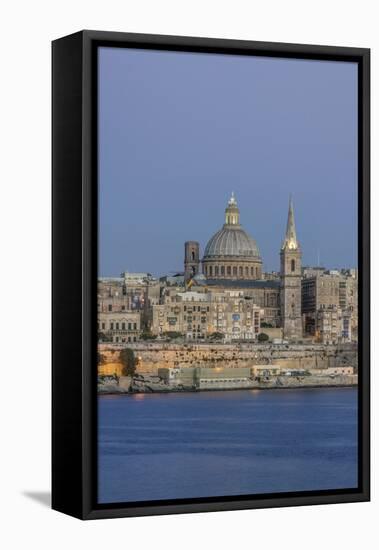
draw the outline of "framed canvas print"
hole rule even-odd
[[[369,55],[368,49],[84,31],[53,41],[53,508],[82,519],[364,501],[369,499]]]

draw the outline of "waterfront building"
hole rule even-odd
[[[121,343],[128,343],[135,342],[140,338],[141,332],[141,313],[138,311],[112,311],[110,312],[99,312],[97,320],[98,326],[98,337],[100,342],[111,342],[116,344]]]
[[[211,292],[239,292],[246,300],[250,300],[261,309],[261,321],[267,325],[273,327],[281,327],[280,308],[280,282],[277,280],[255,280],[249,281],[235,280],[219,280],[199,279],[195,278],[192,288],[199,291],[204,288]]]
[[[266,365],[254,365],[254,366],[250,368],[251,376],[255,378],[265,378],[274,376],[278,376],[282,373],[282,369],[280,365],[264,364]]]
[[[151,329],[152,333],[158,336],[170,332],[177,332],[183,335],[187,340],[203,340],[210,337],[215,333],[222,333],[224,341],[231,341],[242,340],[255,341],[260,331],[260,320],[261,310],[253,301],[245,298],[241,291],[223,291],[219,292],[212,290],[211,292],[191,291],[168,294],[165,303],[153,306],[152,324]]]
[[[344,318],[344,322],[341,326],[338,338],[343,341],[357,341],[358,321],[358,275],[356,270],[326,270],[313,276],[303,278],[302,283],[302,312],[304,329],[306,334],[312,335],[318,337],[317,315],[322,315],[322,310],[333,308],[340,310],[340,315]]]
[[[122,278],[101,278],[98,280],[97,291],[97,310],[98,314],[101,313],[119,312],[131,309],[131,298],[124,290],[124,282]]]
[[[352,337],[351,324],[351,312],[345,309],[343,310],[335,305],[329,305],[327,306],[323,306],[317,310],[316,317],[316,332],[315,330],[316,339],[320,342],[328,345],[333,344],[351,342]]]
[[[186,388],[191,387],[195,389],[202,390],[233,389],[246,388],[251,387],[252,383],[251,376],[251,370],[247,367],[216,367],[212,368],[202,367],[180,367],[176,368],[158,368],[158,376],[164,380],[169,386],[182,386]]]
[[[149,318],[149,303],[159,302],[159,284],[157,293],[152,293],[151,289],[157,289],[157,282],[148,273],[131,273],[125,272],[119,277],[109,277],[99,278],[97,290],[97,321],[99,342],[110,342],[116,344],[129,343],[138,341],[142,331],[142,326],[146,326]]]
[[[112,278],[106,277],[98,279],[97,296],[97,308],[98,314],[110,314],[139,312],[140,316],[140,326],[147,326],[151,321],[151,307],[160,302],[161,285],[158,280],[147,273],[133,273],[125,272],[119,277]]]

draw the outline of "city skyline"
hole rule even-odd
[[[116,276],[123,271],[146,271],[158,276],[183,269],[183,241],[199,240],[202,254],[209,239],[222,225],[225,205],[233,190],[240,206],[242,227],[257,241],[265,271],[279,271],[279,251],[285,232],[289,194],[293,196],[298,236],[303,255],[303,265],[322,265],[330,268],[357,267],[357,192],[356,167],[357,127],[356,121],[357,81],[356,65],[352,63],[310,61],[167,52],[134,51],[101,48],[99,70],[99,222],[99,276]]]

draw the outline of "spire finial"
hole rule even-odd
[[[292,193],[290,193],[289,202],[289,206],[287,224],[286,233],[282,248],[283,249],[287,248],[292,249],[296,249],[300,247],[297,240],[295,224],[293,202]]]

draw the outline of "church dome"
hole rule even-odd
[[[235,256],[239,257],[260,259],[260,253],[256,241],[251,237],[240,227],[236,227],[224,226],[222,229],[215,233],[207,243],[204,253],[204,259],[218,256]]]
[[[204,260],[210,259],[216,257],[224,256],[260,260],[260,253],[256,241],[244,231],[239,223],[239,210],[233,193],[225,211],[225,225],[211,237],[206,246],[204,253]]]
[[[206,245],[202,262],[203,272],[208,282],[227,280],[237,281],[242,280],[259,280],[262,276],[262,262],[256,241],[241,227],[239,209],[233,193],[225,210],[225,222],[222,228],[213,235]]]

